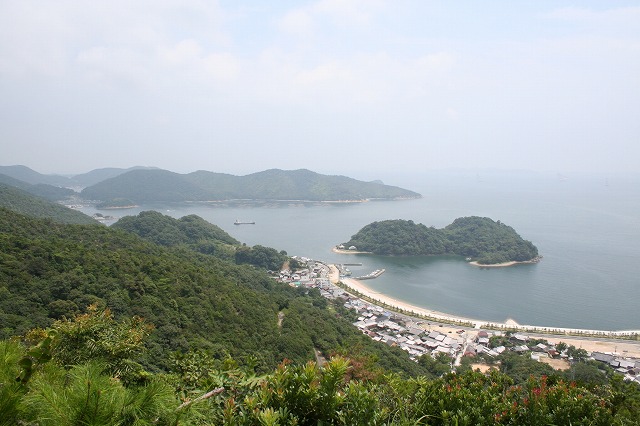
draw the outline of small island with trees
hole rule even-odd
[[[536,263],[540,258],[537,248],[529,241],[525,240],[511,227],[489,218],[473,216],[459,218],[445,228],[439,229],[415,223],[410,220],[390,220],[374,222],[364,227],[339,247],[347,247],[352,251],[372,253],[378,255],[403,256],[438,255],[457,255],[465,257],[473,264],[481,266],[510,265],[516,263]]]

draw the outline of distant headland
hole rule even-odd
[[[410,220],[390,220],[375,222],[365,226],[346,242],[336,246],[334,251],[346,253],[366,253],[391,256],[456,255],[465,257],[474,266],[509,266],[521,263],[537,263],[540,259],[537,247],[520,237],[514,229],[500,222],[484,217],[471,216],[459,218],[442,230],[415,223]]]

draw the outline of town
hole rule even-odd
[[[340,287],[330,279],[331,266],[325,263],[303,257],[293,256],[295,260],[304,267],[296,271],[284,270],[278,273],[277,280],[292,286],[317,289],[323,297],[340,304],[357,313],[357,321],[352,323],[364,334],[377,341],[403,349],[413,361],[418,361],[424,354],[435,358],[443,354],[448,357],[452,368],[459,366],[465,356],[472,359],[472,367],[484,371],[489,368],[487,361],[507,351],[511,351],[549,365],[556,369],[568,369],[574,358],[591,359],[605,364],[623,376],[625,380],[640,383],[640,357],[619,354],[614,351],[609,352],[589,351],[571,346],[563,342],[549,343],[545,336],[531,335],[519,331],[486,330],[470,327],[460,327],[434,321],[428,321],[402,313],[396,312],[362,299]],[[348,270],[339,264],[337,270],[343,272]]]

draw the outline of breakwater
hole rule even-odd
[[[357,277],[354,279],[361,280],[365,280],[377,278],[385,272],[385,269],[378,269],[366,275]]]

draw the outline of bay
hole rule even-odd
[[[626,177],[581,176],[569,179],[560,176],[539,174],[450,172],[424,174],[420,176],[394,176],[396,185],[421,192],[422,199],[390,202],[377,201],[350,204],[330,203],[274,203],[256,204],[220,203],[204,204],[148,205],[116,212],[85,208],[85,212],[122,215],[153,209],[174,217],[195,214],[219,226],[239,240],[249,245],[262,244],[296,255],[337,263],[362,263],[362,267],[351,267],[355,276],[382,268],[387,269],[384,275],[365,283],[373,289],[421,307],[472,318],[500,321],[510,318],[522,324],[561,327],[613,330],[640,329],[640,187],[638,179]],[[489,217],[511,226],[524,238],[533,242],[543,257],[541,263],[503,268],[476,268],[456,256],[420,257],[386,257],[367,255],[342,255],[331,252],[331,247],[346,241],[362,227],[371,222],[390,219],[409,219],[429,226],[444,227],[458,217],[472,215]],[[243,221],[255,221],[255,225],[233,225],[236,219]]]

